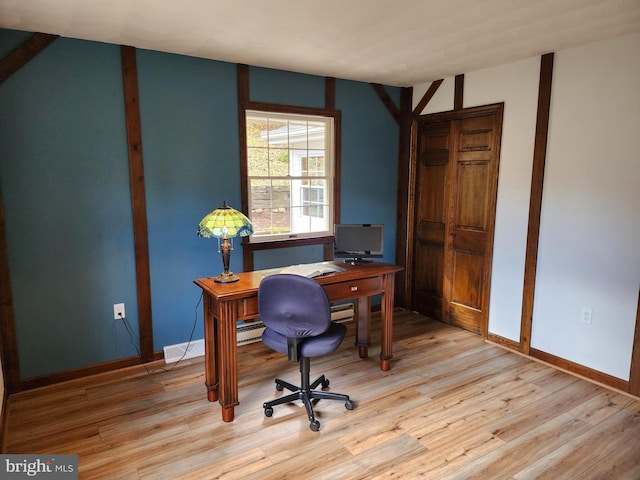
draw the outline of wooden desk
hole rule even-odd
[[[207,397],[209,401],[219,401],[222,409],[222,418],[226,423],[234,419],[234,407],[239,404],[238,390],[236,321],[252,319],[258,316],[258,305],[257,296],[259,284],[265,271],[239,273],[240,281],[233,283],[223,284],[214,282],[213,278],[202,278],[194,281],[203,291],[205,358]],[[357,299],[356,344],[361,358],[367,358],[370,342],[370,299],[372,295],[381,294],[381,341],[380,368],[384,371],[389,370],[392,353],[394,290],[394,275],[403,268],[393,265],[376,262],[358,265],[352,265],[336,262],[347,270],[316,278],[326,291],[331,302],[352,299]]]

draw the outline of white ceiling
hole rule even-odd
[[[325,76],[402,86],[409,86],[563,49],[593,41],[640,31],[640,0],[255,0],[0,0],[0,27],[92,40],[232,62]]]

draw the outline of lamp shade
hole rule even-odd
[[[218,242],[219,252],[221,253],[224,270],[220,275],[214,278],[214,281],[220,283],[227,283],[239,281],[239,277],[229,271],[230,254],[233,249],[232,243],[229,239],[238,236],[247,236],[253,234],[253,228],[249,219],[240,212],[230,207],[224,201],[223,206],[211,212],[202,219],[198,226],[197,232],[198,236],[207,238],[212,237],[218,237]]]
[[[201,237],[207,238],[211,237],[224,238],[230,238],[238,236],[244,237],[253,234],[253,228],[250,220],[242,213],[228,206],[225,201],[222,206],[206,215],[199,224],[197,234]]]

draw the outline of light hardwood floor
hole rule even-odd
[[[78,453],[80,479],[334,479],[426,478],[431,479],[640,479],[640,400],[588,382],[483,341],[476,335],[401,309],[395,313],[394,358],[390,372],[381,372],[378,367],[379,344],[376,331],[368,360],[359,359],[351,335],[334,355],[312,359],[312,375],[325,373],[331,381],[331,390],[352,395],[357,408],[348,412],[341,402],[320,401],[315,408],[322,425],[319,433],[310,431],[304,409],[293,405],[276,406],[273,418],[264,417],[261,403],[276,396],[273,380],[276,375],[298,383],[298,367],[259,343],[239,347],[240,403],[233,423],[222,423],[218,404],[206,401],[202,358],[185,361],[170,372],[149,373],[141,366],[17,394],[9,400],[4,453]]]

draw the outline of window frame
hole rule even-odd
[[[241,189],[243,210],[249,217],[249,190],[247,128],[247,114],[253,112],[269,115],[299,115],[331,118],[333,125],[333,144],[332,148],[333,162],[333,177],[332,181],[333,205],[329,205],[332,217],[328,226],[328,231],[298,235],[294,234],[277,238],[263,238],[257,239],[246,236],[243,240],[243,249],[250,251],[306,245],[325,244],[325,248],[333,242],[333,224],[339,223],[340,202],[339,187],[340,170],[341,120],[340,112],[332,109],[323,109],[307,107],[298,107],[269,104],[251,103],[241,104],[239,109],[240,143]]]

